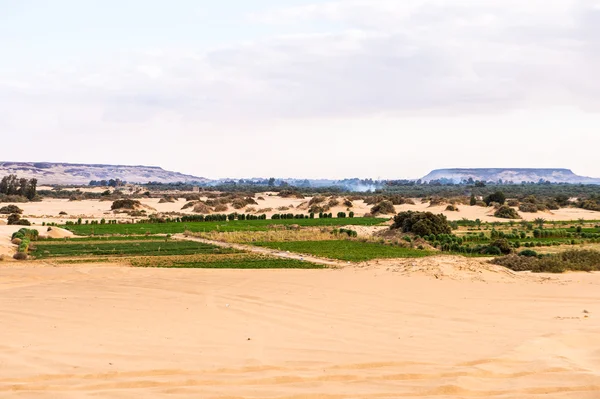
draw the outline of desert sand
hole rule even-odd
[[[421,398],[599,398],[600,386],[600,274],[569,274],[558,276],[516,274],[469,259],[445,257],[419,260],[390,261],[330,270],[201,270],[145,269],[100,265],[52,267],[38,263],[4,264],[0,269],[0,397],[21,398],[193,398],[276,398],[311,399],[416,397]]]
[[[34,223],[40,224],[44,221],[62,224],[69,220],[73,221],[80,217],[87,220],[116,219],[123,221],[132,221],[131,217],[125,214],[116,214],[111,211],[112,201],[89,200],[73,201],[62,199],[45,199],[41,202],[19,203],[15,204],[24,210],[23,216]],[[506,222],[506,219],[500,219],[493,216],[494,209],[475,206],[459,205],[459,212],[446,211],[446,205],[432,206],[427,203],[421,203],[419,199],[415,199],[415,205],[395,205],[396,212],[409,210],[418,211],[429,211],[446,215],[449,220],[460,220],[464,218],[472,220],[479,219],[485,222]],[[256,211],[267,209],[272,209],[264,213],[269,217],[276,213],[307,213],[307,206],[301,206],[309,201],[310,197],[304,199],[288,198],[258,194],[257,197],[262,196],[262,200],[257,199],[258,205],[250,206]],[[577,208],[564,208],[555,211],[532,213],[520,213],[526,221],[541,217],[550,220],[560,221],[581,219],[590,220],[600,220],[600,213]],[[173,212],[185,214],[194,214],[191,208],[184,210],[180,209],[186,204],[185,199],[180,198],[174,202],[159,203],[160,199],[156,198],[139,199],[148,214]],[[372,205],[368,205],[361,201],[354,201],[354,206],[350,208],[339,206],[333,207],[330,211],[334,216],[339,212],[353,211],[358,218],[370,212]],[[246,212],[246,210],[237,210],[230,206],[225,213],[236,212]],[[68,215],[58,215],[62,211]],[[382,217],[390,217],[393,215],[382,215]],[[277,210],[282,207],[289,209]]]

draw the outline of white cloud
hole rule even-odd
[[[370,1],[344,1],[272,11],[251,17],[256,21],[285,23],[321,21],[343,24],[329,33],[312,34],[308,32],[203,52],[148,51],[116,55],[102,62],[91,60],[38,76],[31,88],[0,82],[1,91],[15,92],[26,101],[43,98],[56,104],[82,103],[104,109],[104,120],[125,121],[168,111],[190,118],[230,119],[233,111],[240,119],[282,117],[317,117],[379,114],[471,112],[494,112],[518,107],[554,104],[575,104],[583,108],[596,109],[600,96],[600,87],[595,76],[599,66],[600,32],[600,12],[597,1],[555,0],[492,0],[484,2],[477,0],[437,0]]]
[[[476,150],[480,144],[471,140],[494,127],[494,134],[510,134],[516,140],[528,134],[552,134],[555,140],[570,127],[588,136],[591,130],[575,123],[581,116],[573,117],[552,131],[536,122],[517,130],[528,119],[526,111],[532,109],[532,118],[546,118],[554,107],[568,107],[595,112],[600,111],[600,83],[596,77],[600,66],[600,2],[589,0],[435,0],[343,1],[277,10],[250,16],[254,22],[297,26],[297,35],[273,35],[267,39],[207,50],[157,48],[79,59],[60,66],[35,65],[35,73],[16,70],[0,79],[0,127],[5,131],[30,136],[61,133],[56,149],[68,148],[72,157],[84,137],[95,137],[99,161],[109,162],[114,150],[110,140],[119,140],[135,150],[126,156],[138,156],[134,162],[162,164],[162,157],[151,158],[157,147],[176,155],[181,143],[186,143],[185,171],[213,176],[227,175],[238,176],[273,174],[268,160],[259,160],[240,172],[239,165],[221,166],[219,171],[194,170],[192,165],[208,169],[219,160],[215,152],[201,150],[204,146],[235,145],[238,158],[279,141],[287,146],[291,140],[303,141],[292,146],[305,154],[313,154],[315,169],[306,174],[316,176],[336,159],[339,170],[336,175],[378,176],[384,157],[387,177],[416,177],[419,173],[388,171],[396,163],[394,146],[420,140],[419,135],[427,134],[437,146],[434,153],[444,164],[431,164],[416,154],[404,154],[403,166],[417,165],[423,173],[434,167],[453,166],[454,160],[442,157],[452,144],[442,140],[449,126],[456,126],[448,135],[462,141],[462,148],[471,148],[473,166],[485,166],[486,160],[500,166],[538,166],[527,148],[510,156]],[[351,171],[342,157],[332,158],[330,148],[315,150],[313,143],[328,139],[344,143],[346,155],[370,134],[378,133],[386,147]],[[500,129],[498,116],[516,110],[525,115]],[[448,123],[439,116],[472,118],[472,122]],[[302,176],[301,164],[280,171]],[[290,161],[287,154],[273,154],[267,159]],[[537,161],[551,167],[550,161],[540,156]],[[182,157],[174,156],[171,162],[184,162]],[[180,142],[159,140],[176,137]],[[406,123],[406,116],[417,117]]]

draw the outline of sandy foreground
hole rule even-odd
[[[203,270],[149,269],[97,265],[54,267],[37,263],[4,263],[0,268],[0,397],[5,398],[255,398],[318,399],[357,398],[600,398],[600,274],[569,274],[558,276],[517,274],[464,258],[440,257],[417,260],[375,262],[367,266],[325,270]]]

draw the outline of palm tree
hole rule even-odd
[[[538,224],[539,228],[543,228],[546,221],[544,218],[537,218],[533,221],[537,226]]]

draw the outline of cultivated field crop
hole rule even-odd
[[[381,224],[389,219],[382,218],[325,218],[323,219],[298,219],[229,221],[207,222],[189,222],[155,223],[122,224],[76,225],[62,226],[78,235],[109,235],[113,234],[128,235],[159,234],[167,234],[184,233],[185,231],[198,232],[223,231],[266,231],[277,227],[272,226],[295,226],[305,227],[338,226],[352,225],[359,226],[369,226]]]
[[[415,258],[428,256],[434,254],[431,252],[417,249],[392,246],[379,243],[350,240],[328,240],[326,241],[308,241],[286,242],[270,242],[252,243],[255,245],[280,250],[313,255],[326,258],[354,262],[366,261],[375,259],[392,258]]]
[[[111,241],[104,240],[100,241],[60,242],[37,243],[31,254],[39,259],[58,257],[108,256],[154,256],[177,255],[200,254],[227,254],[238,252],[232,249],[222,248],[212,245],[188,241],[179,241],[171,240],[167,241],[149,240],[128,240],[130,241],[119,240]]]

